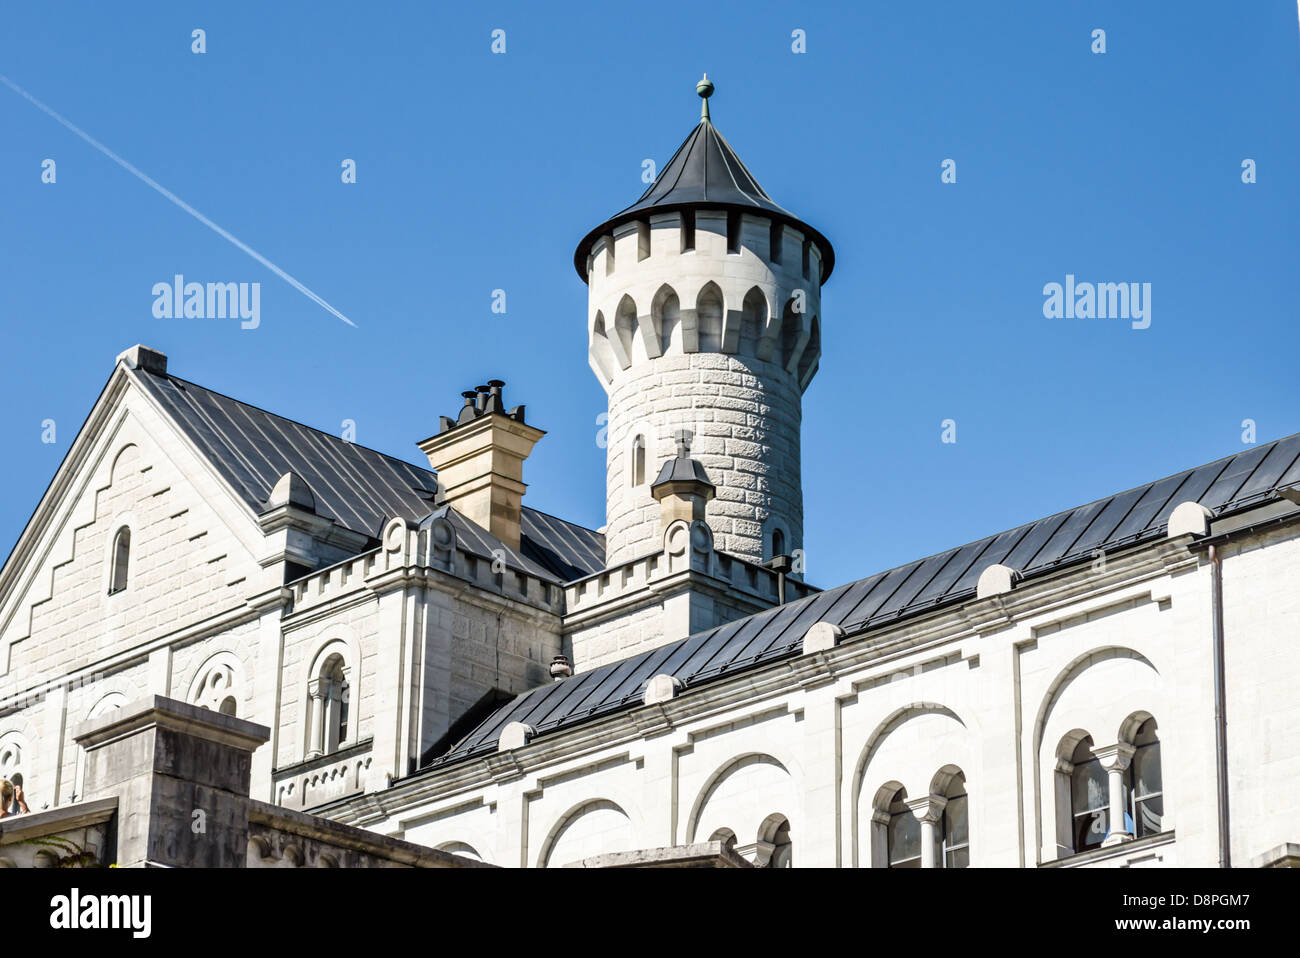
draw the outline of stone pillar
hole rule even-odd
[[[946,801],[945,797],[931,794],[920,798],[906,801],[908,808],[921,823],[921,868],[926,869],[940,867],[938,860],[938,837],[937,830]]]
[[[247,600],[260,610],[255,658],[255,671],[252,677],[253,703],[248,718],[264,721],[272,729],[268,747],[255,751],[253,759],[252,794],[258,799],[274,802],[273,773],[280,747],[281,707],[283,694],[283,643],[281,623],[284,608],[289,596],[288,590],[278,588],[267,594]],[[302,694],[300,689],[292,689],[287,692],[290,697]],[[299,728],[296,733],[300,736],[304,733]]]
[[[802,807],[801,826],[793,852],[794,863],[800,867],[840,867],[841,819],[839,804],[840,776],[842,743],[839,725],[839,706],[832,687],[828,685],[804,692],[802,699],[804,715],[801,756],[805,779]]]
[[[46,804],[53,806],[66,802],[74,785],[61,781],[67,711],[67,688],[61,684],[46,693],[43,705],[41,749],[37,756],[34,779],[30,776],[25,784],[29,792],[29,802],[33,800],[31,796],[42,795],[32,806],[33,810],[39,810]]]
[[[1134,746],[1123,743],[1092,749],[1093,754],[1099,761],[1108,774],[1109,794],[1109,833],[1103,842],[1102,846],[1111,846],[1132,840],[1134,836],[1125,827],[1124,775],[1135,752]]]
[[[311,704],[310,735],[306,752],[306,759],[318,758],[324,751],[324,725],[327,691],[330,681],[318,676],[308,681],[308,693]]]
[[[245,867],[247,857],[249,797],[252,753],[270,737],[267,727],[160,696],[151,696],[83,724],[75,732],[74,740],[86,750],[84,801],[117,796],[117,863],[124,867]]]

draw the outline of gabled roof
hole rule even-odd
[[[416,525],[433,513],[437,479],[431,471],[284,418],[168,374],[138,368],[132,371],[135,381],[160,404],[205,457],[255,514],[262,512],[278,479],[287,472],[294,472],[309,484],[317,512],[345,529],[378,540],[386,520],[400,517]],[[483,556],[504,548],[510,565],[563,582],[596,572],[604,567],[604,537],[598,533],[525,507],[521,518],[522,542],[517,553],[494,536],[453,511],[458,537],[465,547]]]
[[[829,241],[818,231],[775,203],[760,185],[723,136],[705,116],[691,132],[650,186],[636,202],[590,231],[577,247],[574,258],[575,267],[583,281],[587,281],[587,259],[592,247],[598,239],[623,223],[648,217],[653,214],[704,208],[744,212],[765,215],[791,226],[816,243],[822,254],[822,283],[828,279],[834,266],[834,253]]]
[[[437,766],[495,751],[501,730],[511,721],[530,725],[540,736],[639,704],[646,681],[662,672],[680,679],[686,689],[767,662],[800,654],[805,631],[819,621],[841,626],[849,637],[861,634],[874,627],[974,597],[977,578],[989,565],[1004,564],[1029,577],[1092,560],[1098,549],[1108,552],[1163,537],[1173,507],[1187,500],[1198,501],[1220,517],[1270,500],[1275,489],[1300,481],[1300,433],[1196,468],[727,624],[616,663],[612,663],[530,691],[502,706],[448,752],[429,764]]]

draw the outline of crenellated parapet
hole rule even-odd
[[[768,216],[733,211],[700,209],[661,213],[619,224],[595,242],[588,257],[589,305],[588,330],[590,366],[609,393],[635,368],[665,357],[708,353],[730,356],[762,373],[791,376],[801,394],[815,376],[821,352],[820,291],[823,266],[821,248],[795,227]]]

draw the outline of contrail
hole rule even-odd
[[[100,152],[235,246],[263,265],[320,306],[354,328],[356,324],[303,284],[161,185],[137,168],[116,154],[55,111],[1,74],[0,81]]]

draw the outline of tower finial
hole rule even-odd
[[[708,98],[714,93],[714,85],[708,78],[705,72],[702,78],[697,84],[696,89],[697,93],[702,99],[701,121],[706,121],[710,119],[708,103]]]

